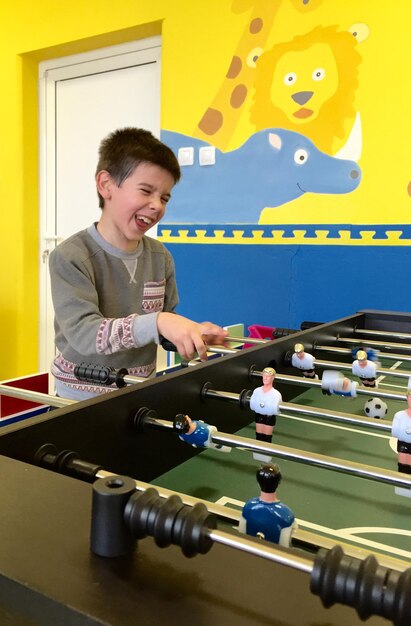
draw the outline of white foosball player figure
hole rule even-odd
[[[292,357],[291,362],[292,366],[300,370],[304,377],[314,379],[319,377],[315,373],[315,368],[314,364],[315,360],[314,356],[304,351],[304,345],[300,343],[296,343],[294,347],[294,353]]]
[[[352,374],[360,378],[361,384],[367,387],[376,388],[377,386],[376,380],[377,364],[367,358],[367,354],[365,350],[358,350],[356,354],[356,359],[352,365]]]
[[[323,372],[321,385],[323,395],[335,395],[353,398],[357,396],[357,392],[358,382],[350,380],[339,371],[327,370]]]
[[[276,417],[279,412],[279,405],[282,401],[282,397],[279,391],[274,388],[275,370],[270,367],[265,367],[262,374],[263,385],[255,389],[252,394],[250,400],[250,409],[255,412],[256,435],[256,440],[264,442],[271,443],[273,430],[276,423]],[[269,463],[272,457],[258,453],[253,453],[254,459]]]

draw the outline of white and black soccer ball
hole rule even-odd
[[[387,414],[388,408],[386,402],[379,398],[375,397],[367,399],[364,405],[364,412],[367,417],[374,418],[384,418]]]

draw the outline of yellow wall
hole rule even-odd
[[[0,28],[0,66],[3,85],[0,103],[0,166],[2,185],[2,227],[0,231],[0,261],[3,269],[0,297],[0,380],[38,371],[38,153],[38,98],[37,87],[38,63],[44,60],[120,43],[161,33],[163,46],[162,125],[174,124],[174,116],[170,115],[182,84],[187,88],[185,70],[195,52],[197,35],[208,20],[210,40],[203,42],[207,47],[219,47],[218,39],[230,42],[227,25],[231,17],[230,0],[150,0],[124,0],[115,6],[111,0],[90,0],[86,3],[82,0],[38,0],[34,3],[29,0],[17,0],[2,9]],[[210,23],[210,15],[217,19]],[[193,95],[191,87],[187,91]]]
[[[123,0],[116,5],[110,0],[36,0],[17,0],[2,9],[0,25],[0,62],[2,81],[2,97],[0,101],[0,168],[2,184],[2,227],[0,231],[0,259],[2,266],[2,286],[0,294],[0,336],[1,342],[0,379],[35,372],[38,366],[38,199],[37,73],[39,61],[161,33],[163,42],[162,127],[191,135],[218,88],[253,6],[265,3],[245,0]],[[312,0],[310,12],[305,15],[304,29],[321,23],[348,26],[356,22],[366,22],[370,28],[370,37],[363,43],[357,102],[363,120],[364,148],[361,168],[373,168],[373,178],[360,186],[357,193],[333,199],[333,210],[331,216],[327,197],[303,197],[296,202],[297,209],[292,219],[287,205],[277,211],[275,219],[281,222],[300,221],[315,209],[315,222],[407,222],[411,203],[406,184],[411,180],[411,169],[408,144],[411,135],[409,109],[411,83],[408,78],[410,9],[409,0],[398,0],[390,4],[373,0]],[[268,4],[277,1],[279,10],[269,44],[292,37],[295,29],[302,30],[301,16],[290,21],[289,12],[294,11],[299,0],[265,0]],[[238,142],[253,131],[245,115],[235,137]]]
[[[19,0],[2,9],[0,26],[0,65],[3,85],[0,103],[0,166],[2,185],[2,215],[0,235],[0,260],[2,267],[2,276],[0,296],[0,380],[37,371],[38,367],[38,151],[37,77],[39,61],[145,37],[161,32],[161,20],[178,22],[191,2],[153,0],[149,2],[122,1],[121,8],[106,0],[84,2],[79,0],[39,0],[35,3],[25,0]],[[169,41],[170,29],[166,23],[163,30],[164,43]]]

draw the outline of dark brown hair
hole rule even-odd
[[[160,166],[171,174],[177,183],[182,174],[176,157],[170,148],[163,143],[147,130],[131,127],[127,127],[115,131],[102,140],[99,149],[99,160],[97,165],[96,174],[100,171],[105,170],[109,173],[119,187],[133,172],[140,163],[150,163]],[[98,192],[100,209],[104,207],[104,200]]]

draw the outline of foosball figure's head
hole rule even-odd
[[[262,374],[263,385],[268,385],[273,384],[275,378],[276,372],[273,367],[267,367],[263,369]]]
[[[303,359],[304,357],[304,345],[300,343],[296,343],[294,347],[294,351],[295,353],[299,359]]]
[[[185,434],[189,432],[190,428],[192,425],[192,421],[189,417],[188,415],[178,414],[174,417],[173,423],[174,431],[178,433],[179,434]]]
[[[270,463],[260,466],[256,473],[257,481],[262,491],[266,493],[275,493],[281,480],[282,476],[279,466],[275,464]]]
[[[360,366],[361,367],[365,367],[367,363],[367,354],[365,350],[358,350],[356,354],[356,357]]]

